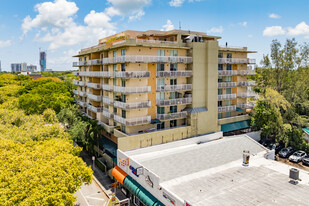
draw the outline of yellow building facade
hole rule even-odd
[[[247,112],[254,106],[247,99],[256,95],[249,89],[256,84],[252,81],[247,81],[247,76],[255,73],[251,65],[255,61],[247,58],[248,51],[246,47],[236,48],[226,47],[220,47],[217,40],[221,37],[210,36],[205,33],[199,32],[177,30],[169,31],[155,31],[151,30],[146,32],[138,31],[126,31],[99,40],[99,44],[90,48],[82,49],[77,56],[79,62],[74,62],[73,66],[78,68],[78,72],[73,73],[80,78],[72,83],[78,87],[74,91],[77,103],[84,114],[90,118],[95,119],[105,128],[104,135],[117,145],[119,149],[126,150],[159,144],[213,132],[221,131],[228,132],[245,128],[245,123],[249,118]]]

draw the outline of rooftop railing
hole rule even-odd
[[[157,77],[191,77],[192,75],[192,71],[157,71]]]
[[[149,108],[151,107],[151,103],[150,101],[134,102],[130,103],[126,103],[118,101],[115,101],[114,104],[114,106],[119,108],[127,110],[134,109],[138,109]]]
[[[165,85],[157,86],[157,91],[183,91],[192,90],[192,84],[180,84],[178,85]]]
[[[226,94],[218,95],[218,101],[226,100],[231,99],[235,99],[236,98],[236,94],[234,93],[232,94]]]
[[[150,86],[134,87],[128,87],[114,86],[113,89],[114,92],[125,93],[147,93],[151,92],[151,88]]]
[[[156,117],[157,119],[162,120],[171,120],[178,119],[182,119],[187,117],[187,112],[185,111],[183,112],[172,113],[166,114],[157,114]]]
[[[154,40],[137,39],[136,38],[136,42],[147,43],[163,44],[177,44],[177,41],[168,41]]]
[[[93,101],[98,101],[98,102],[102,101],[102,96],[98,95],[94,95],[94,94],[87,93],[87,97],[90,99],[95,100]]]
[[[181,104],[191,104],[192,102],[192,98],[190,97],[188,98],[179,98],[175,99],[163,100],[156,100],[156,104],[160,106],[178,105]]]
[[[156,56],[138,55],[124,55],[126,56],[121,56],[110,58],[103,58],[103,64],[125,63],[127,62],[130,63],[175,63],[192,63],[192,57],[182,56]]]
[[[121,124],[128,126],[133,126],[138,125],[149,124],[151,121],[151,116],[140,117],[132,118],[124,118],[117,115],[114,115],[114,120],[120,123]]]
[[[218,61],[219,64],[255,64],[256,62],[256,60],[255,59],[243,58],[219,58]]]
[[[218,88],[229,88],[236,87],[237,83],[236,85],[236,82],[219,82],[218,84]]]
[[[219,113],[226,112],[236,111],[236,105],[232,105],[228,106],[224,106],[218,107],[218,111]]]
[[[120,72],[114,72],[114,77],[121,78],[149,78],[150,76],[150,72],[148,71],[124,71]]]

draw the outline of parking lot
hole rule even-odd
[[[302,162],[296,163],[290,162],[288,158],[282,158],[277,155],[276,156],[276,160],[283,163],[290,165],[294,167],[308,171],[309,171],[309,167],[304,165],[303,164]]]

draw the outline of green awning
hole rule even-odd
[[[309,128],[302,128],[302,130],[308,134],[309,134]]]
[[[166,206],[164,204],[159,201],[158,201],[152,206]]]
[[[137,195],[137,196],[142,203],[143,201],[143,204],[149,206],[153,206],[157,200],[154,196],[145,189],[142,187],[138,188],[140,189]]]
[[[138,191],[139,193],[139,188],[140,186],[134,179],[129,176],[128,176],[124,179],[123,184],[133,195],[137,196]]]
[[[228,132],[232,131],[246,128],[250,127],[250,120],[245,120],[243,121],[235,122],[227,124],[225,124],[221,125],[221,131],[224,132]]]
[[[244,111],[244,110],[238,107],[236,107],[236,111]]]

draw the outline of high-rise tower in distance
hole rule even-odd
[[[46,69],[46,53],[47,52],[44,51],[40,52],[40,64],[41,72],[44,72]]]

